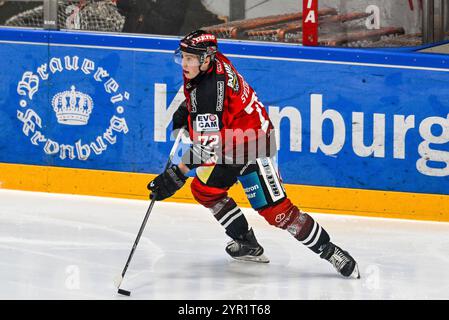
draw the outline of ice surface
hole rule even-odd
[[[4,190],[0,190],[0,299],[267,299],[449,299],[449,223],[407,221],[322,214],[311,214],[330,234],[334,243],[349,251],[358,262],[362,279],[344,279],[336,273],[332,266],[299,243],[286,232],[268,225],[263,218],[251,209],[242,209],[271,262],[267,264],[257,264],[232,260],[224,251],[225,243],[230,240],[208,210],[197,205],[162,202],[156,203],[145,230],[121,287],[132,292],[131,297],[119,296],[114,285],[114,278],[121,273],[150,201],[142,201]]]

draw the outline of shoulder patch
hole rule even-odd
[[[239,85],[238,78],[236,74],[233,70],[230,65],[224,62],[223,61],[224,67],[228,77],[227,86],[233,89],[233,91],[238,92],[239,90]]]
[[[216,60],[216,70],[217,74],[224,74],[223,66],[221,62],[218,60]]]

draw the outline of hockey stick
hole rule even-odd
[[[121,275],[119,275],[116,281],[116,285],[118,289],[118,293],[125,295],[130,296],[130,291],[124,290],[120,288],[122,282],[129,265],[142,234],[148,219],[153,207],[156,200],[156,193],[151,198],[151,202],[148,208],[145,216],[137,236],[133,245],[133,246]],[[164,171],[168,169],[172,162],[172,160],[181,140],[184,129],[181,128],[178,133],[176,139],[172,148],[169,155],[169,158],[166,164]]]

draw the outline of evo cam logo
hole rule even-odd
[[[213,131],[218,131],[219,129],[219,120],[217,115],[215,114],[198,114],[196,118],[196,131],[198,132]]]
[[[111,145],[117,144],[117,133],[127,134],[129,130],[124,115],[125,109],[124,104],[129,100],[130,95],[127,91],[123,91],[118,83],[103,67],[99,66],[93,61],[86,58],[82,60],[77,56],[65,56],[64,58],[54,57],[37,68],[36,73],[29,71],[24,72],[17,86],[17,92],[20,98],[17,119],[23,123],[22,131],[30,140],[33,145],[41,147],[46,154],[56,156],[63,160],[68,158],[72,160],[76,159],[84,161],[89,159],[92,154],[101,155]],[[57,83],[58,76],[63,76],[63,83],[72,77],[77,77],[80,86],[86,83],[92,83],[103,88],[104,92],[90,87],[90,91],[103,93],[106,97],[100,96],[103,102],[101,108],[97,107],[97,119],[103,120],[105,114],[112,114],[108,121],[108,127],[92,134],[89,142],[83,142],[81,137],[92,131],[88,124],[91,116],[95,114],[94,99],[88,93],[78,90],[74,81],[68,90],[61,91],[51,94],[52,87],[48,85],[50,93],[51,103],[47,98],[47,90],[40,96],[39,91],[43,82],[51,79],[53,83]],[[64,132],[57,138],[42,131],[44,128],[56,132]],[[72,127],[88,126],[82,130],[67,130]],[[47,122],[57,121],[54,126],[46,126],[43,119]],[[87,78],[85,82],[79,82],[80,75]],[[53,114],[47,112],[50,103]],[[61,130],[54,130],[57,125],[62,125]]]

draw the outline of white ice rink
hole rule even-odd
[[[131,298],[117,295],[114,280],[123,268],[149,203],[141,201],[0,190],[0,299],[249,299],[449,299],[449,223],[421,222],[354,217],[323,214],[312,214],[331,235],[333,241],[351,253],[359,264],[362,279],[345,279],[339,276],[328,262],[321,259],[299,243],[286,232],[270,226],[255,212],[250,209],[244,211],[267,255],[272,261],[268,264],[258,264],[231,260],[224,251],[224,246],[229,239],[208,210],[196,205],[169,203],[156,203],[121,288],[132,291]]]

